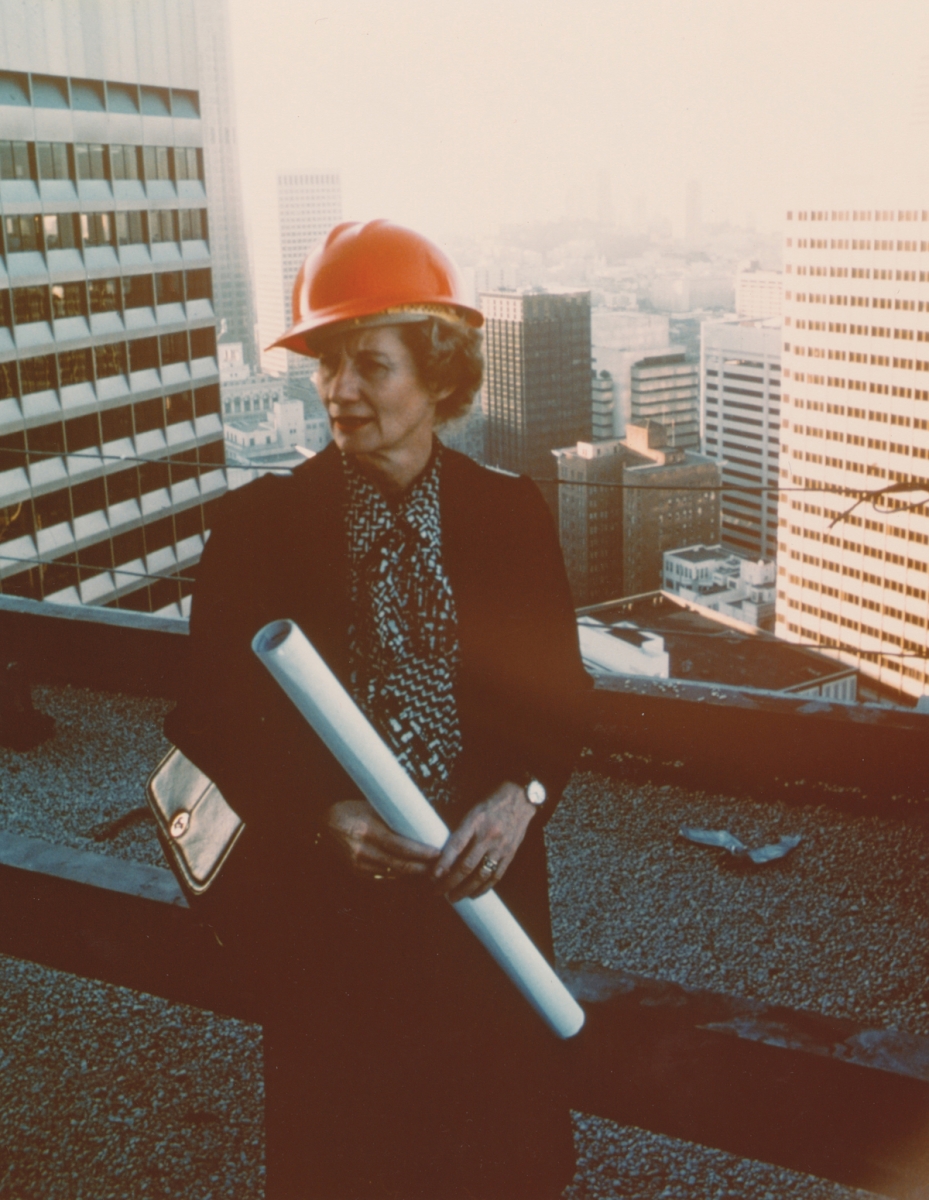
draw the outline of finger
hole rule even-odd
[[[433,877],[438,881],[449,874],[457,864],[460,857],[465,854],[474,838],[474,820],[470,813],[458,828],[450,836],[443,847],[439,857],[433,866]]]
[[[368,845],[398,862],[416,863],[424,866],[432,864],[440,855],[441,851],[437,848],[401,836],[384,827],[383,830],[377,830],[365,841]]]
[[[504,849],[483,841],[474,844],[441,884],[440,890],[454,902],[483,888],[489,883],[491,887],[499,873],[502,862],[510,857]]]

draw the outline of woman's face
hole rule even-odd
[[[426,389],[419,379],[413,358],[394,326],[381,326],[337,336],[320,347],[315,383],[328,413],[334,440],[341,451],[369,459],[375,465],[397,457],[430,453],[437,400]]]

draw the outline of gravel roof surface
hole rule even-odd
[[[929,1033],[929,890],[924,886],[929,830],[896,817],[855,816],[814,805],[786,805],[580,773],[548,829],[557,955],[564,961],[590,961],[637,974],[919,1033]],[[260,1031],[257,1027],[0,956],[0,1197],[100,1200],[110,1196],[173,1196],[188,1200],[262,1196]],[[58,720],[56,738],[23,755],[0,748],[0,828],[54,843],[157,865],[164,862],[152,825],[144,820],[99,843],[90,831],[144,803],[144,781],[168,748],[160,730],[167,703],[64,687],[36,688],[33,701]],[[580,1171],[565,1200],[783,1197],[792,1200],[849,1200],[864,1193],[576,1113]],[[801,833],[801,846],[780,862],[754,869],[679,837],[680,824],[729,829],[750,846]]]
[[[0,955],[0,1196],[24,1200],[117,1200],[170,1197],[176,1200],[263,1200],[261,1028]],[[779,1168],[575,1112],[578,1170],[564,1200],[816,1200],[853,1200],[867,1194]]]
[[[817,805],[788,805],[578,773],[547,830],[556,952],[561,961],[589,961],[690,986],[921,1034],[929,1034],[929,827],[917,820],[848,814]],[[783,835],[802,835],[802,843],[783,860],[756,867],[680,837],[681,824],[731,831],[750,847],[777,841]]]
[[[163,866],[164,858],[152,823],[148,818],[123,830],[110,840],[94,841],[91,830],[145,804],[145,787],[149,775],[170,747],[160,728],[171,703],[160,699],[146,699],[67,686],[33,687],[33,706],[56,719],[55,736],[28,752],[15,752],[0,745],[0,829],[67,847]]]

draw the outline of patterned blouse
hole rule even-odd
[[[459,654],[456,606],[442,562],[439,492],[442,446],[437,441],[430,463],[415,485],[392,504],[363,474],[349,456],[342,455],[347,488],[346,527],[349,545],[351,620],[349,631],[350,683],[352,695],[430,801],[437,806],[451,799],[449,780],[461,753],[461,737],[455,694]]]

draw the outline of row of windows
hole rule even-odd
[[[201,388],[183,391],[60,421],[56,421],[0,437],[0,472],[40,462],[49,457],[77,454],[172,425],[219,412],[219,389],[217,385],[208,385]],[[170,459],[184,469],[172,477],[174,482],[190,477],[189,464],[197,462],[196,451],[181,455],[171,452]],[[75,516],[102,507],[88,502]],[[200,449],[215,457],[215,450],[205,446]],[[5,523],[4,528],[10,525],[11,513],[6,511]],[[51,523],[46,519],[40,527],[46,527]],[[147,468],[150,464],[146,462],[140,465]]]
[[[803,626],[786,622],[783,613],[778,613],[776,619],[778,623],[786,623],[789,631],[806,641],[817,642],[824,647],[837,650],[865,661],[877,664],[922,682],[926,681],[927,671],[925,666],[904,666],[899,659],[890,658],[875,652],[863,651],[838,639],[817,634]],[[815,614],[819,610],[811,610]]]
[[[140,371],[148,370],[201,358],[215,357],[216,349],[215,327],[210,326],[205,328],[137,339],[130,342],[115,342],[96,347],[34,357],[0,364],[0,399],[27,395]]]
[[[120,180],[156,181],[203,180],[203,154],[201,149],[193,147],[173,147],[127,144],[36,142],[0,140],[0,180],[40,181],[45,180],[105,180],[110,182]]]
[[[902,610],[894,606],[881,603],[862,596],[856,592],[846,592],[832,586],[790,574],[789,581],[793,586],[821,593],[854,605],[860,606],[889,617],[924,628],[927,624],[925,616]],[[926,594],[924,589],[908,589],[918,598],[925,599]],[[838,564],[830,564],[833,568]]]
[[[177,118],[199,118],[199,96],[196,91],[148,86],[92,79],[8,71],[0,71],[0,105],[24,106],[91,111],[153,116],[171,116]]]
[[[916,220],[929,221],[929,210],[855,210],[835,211],[818,210],[814,211],[798,211],[795,218],[799,221],[869,221],[918,221]],[[787,211],[787,220],[794,220],[794,211]]]
[[[90,313],[121,312],[129,309],[213,298],[211,271],[206,268],[184,272],[175,271],[91,280],[0,290],[0,328],[72,317],[85,317]]]
[[[207,213],[205,209],[162,210],[55,214],[6,215],[0,228],[0,253],[10,254],[119,245],[147,244],[199,240],[208,240]]]
[[[858,380],[800,372],[794,372],[795,381],[876,394],[921,400],[929,400],[929,390],[917,388]],[[916,359],[915,370],[929,370],[929,364]]]

